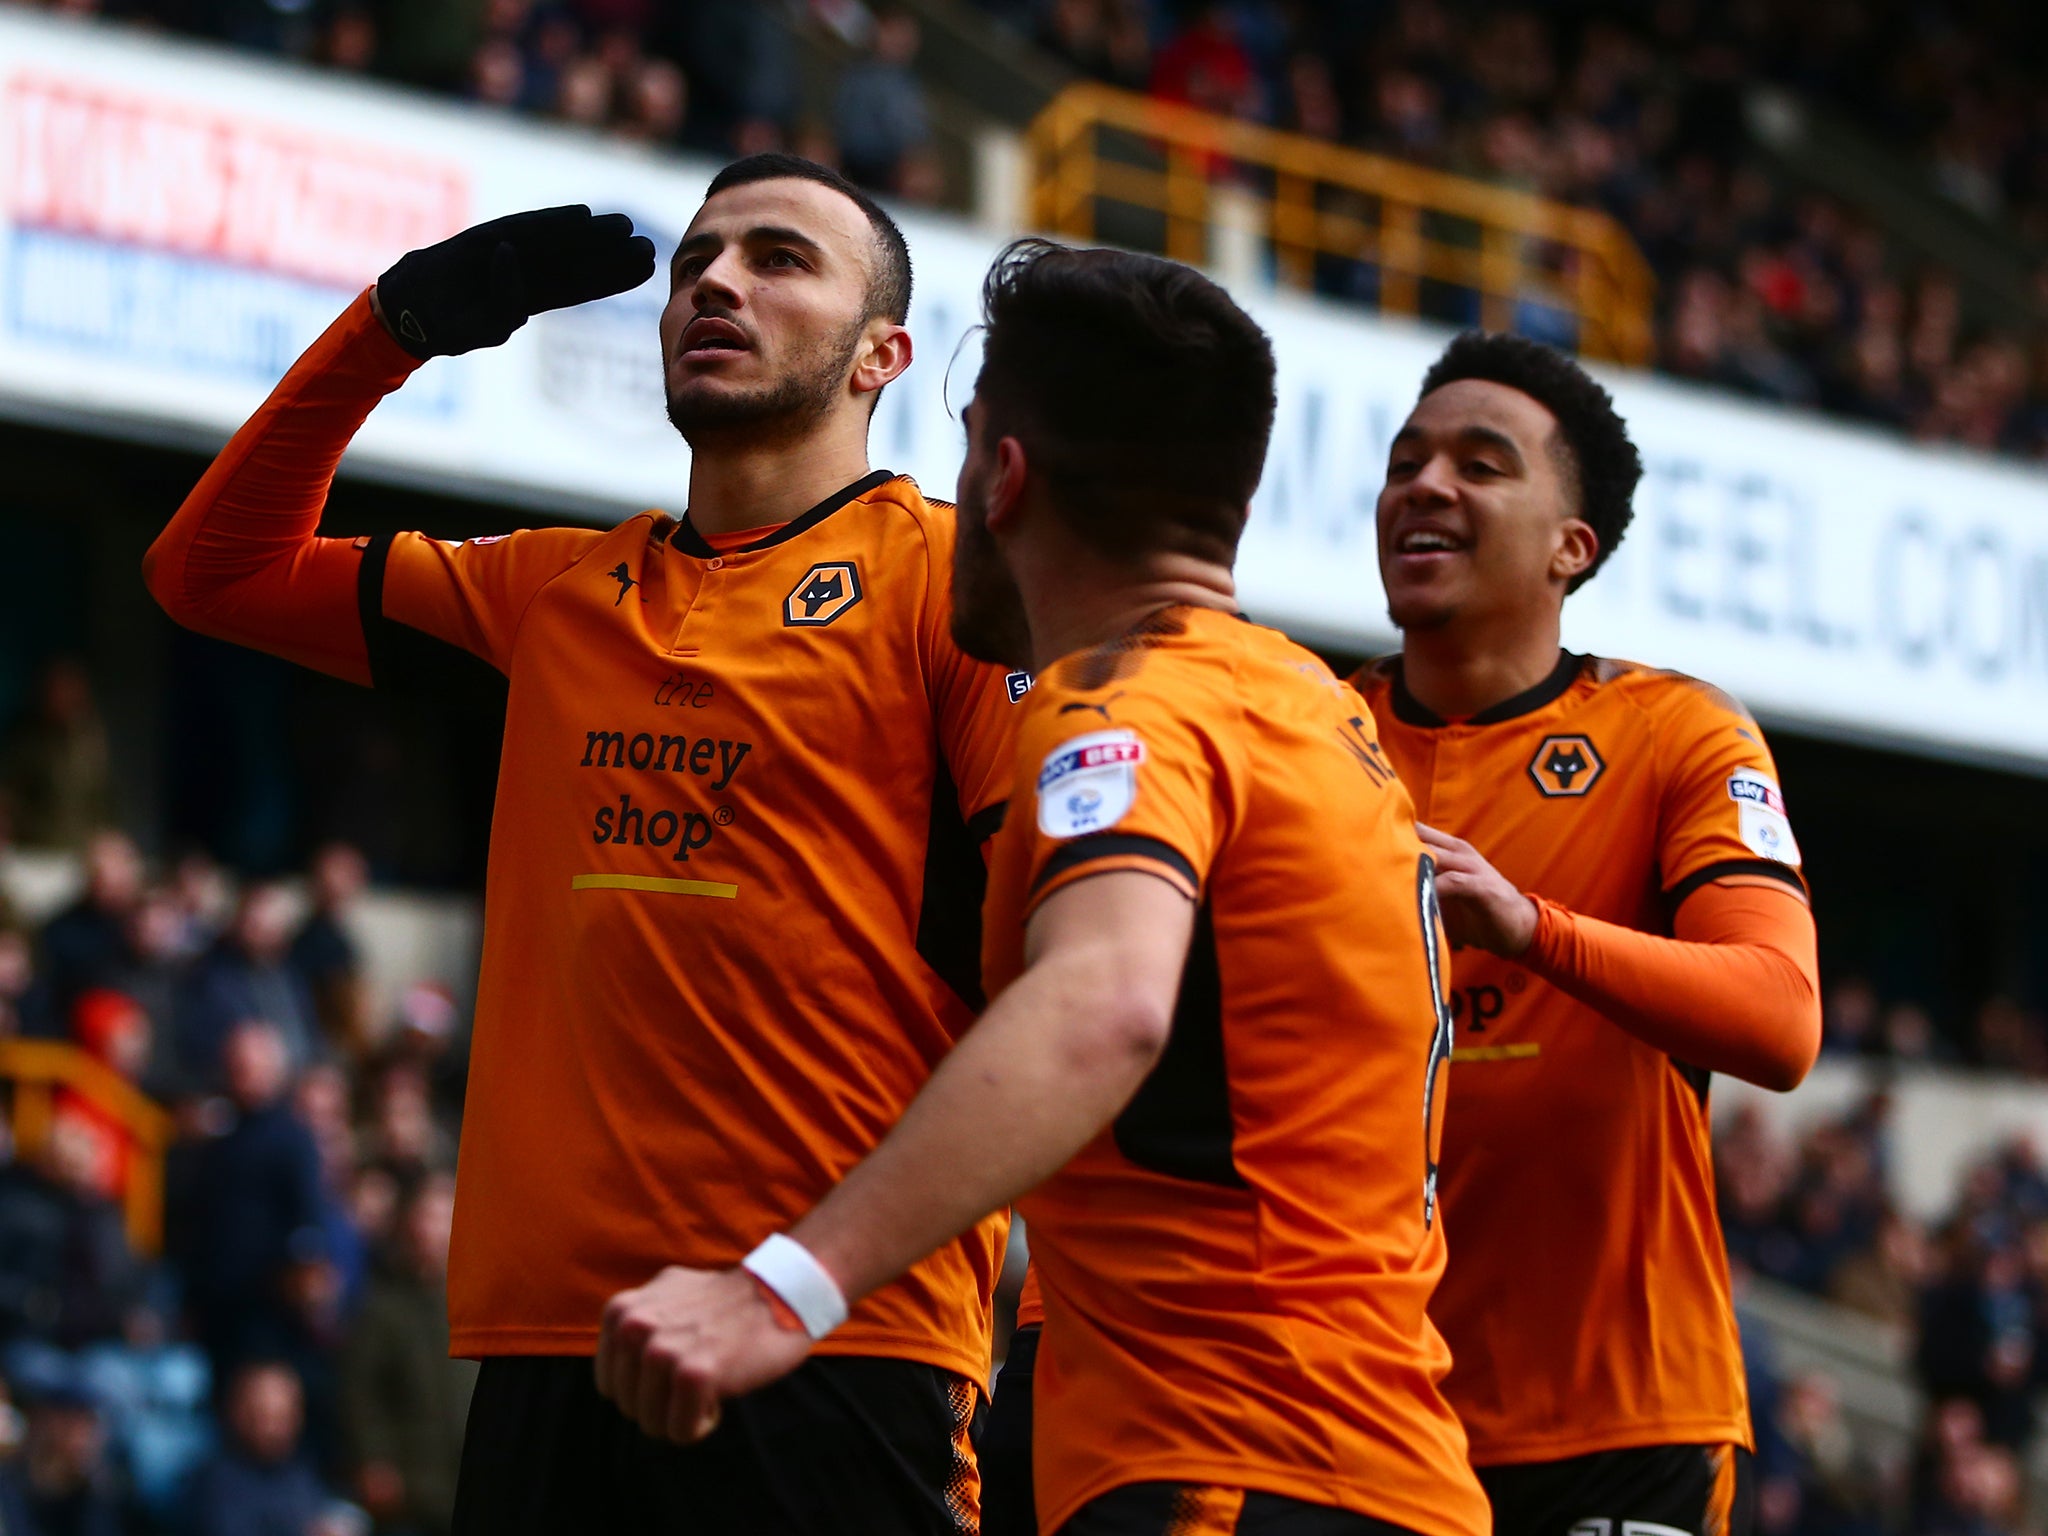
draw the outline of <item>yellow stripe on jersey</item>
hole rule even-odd
[[[738,889],[736,884],[700,880],[605,873],[588,873],[572,876],[572,890],[625,890],[677,894],[730,899],[736,898]]]
[[[1484,1062],[1527,1059],[1538,1056],[1542,1050],[1540,1044],[1531,1042],[1505,1045],[1454,1049],[1451,1056],[1451,1062]]]

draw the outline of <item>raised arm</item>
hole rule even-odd
[[[144,576],[152,594],[175,620],[197,631],[267,651],[362,684],[371,681],[359,590],[362,557],[354,541],[318,538],[317,528],[340,457],[372,408],[426,359],[501,343],[534,313],[608,296],[642,283],[654,271],[653,247],[622,214],[593,217],[586,207],[539,210],[487,222],[402,258],[316,341],[214,462],[145,557]],[[378,296],[390,328],[372,306]]]
[[[420,363],[398,345],[372,313],[366,292],[319,338],[218,456],[145,556],[144,577],[153,596],[174,620],[201,633],[263,650],[358,683],[370,682],[368,655],[358,605],[360,554],[353,541],[316,536],[332,479],[346,446],[378,401],[401,384]]]

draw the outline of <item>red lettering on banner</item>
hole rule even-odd
[[[6,179],[9,215],[16,224],[168,251],[349,287],[368,282],[403,251],[444,238],[468,223],[469,179],[462,166],[282,123],[229,115],[89,83],[22,74],[9,81],[1,107],[13,161]]]

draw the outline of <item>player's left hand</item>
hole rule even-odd
[[[1475,947],[1508,958],[1518,957],[1529,949],[1536,932],[1539,913],[1535,903],[1508,881],[1469,843],[1420,823],[1417,831],[1437,866],[1436,885],[1446,930],[1454,944]]]
[[[723,1401],[766,1385],[794,1369],[811,1351],[811,1338],[777,1312],[748,1271],[738,1268],[709,1272],[670,1266],[645,1285],[614,1296],[605,1309],[595,1367],[598,1390],[650,1436],[688,1444],[703,1439],[717,1427]]]

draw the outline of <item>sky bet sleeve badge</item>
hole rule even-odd
[[[1728,786],[1728,794],[1738,805],[1740,839],[1751,851],[1765,858],[1795,866],[1801,863],[1801,856],[1792,832],[1781,792],[1772,780],[1757,770],[1742,767],[1731,774]]]
[[[1085,734],[1063,743],[1048,756],[1038,778],[1038,825],[1044,836],[1063,839],[1086,835],[1112,827],[1129,811],[1135,799],[1137,766],[1144,758],[1143,747],[1132,730],[1120,729]]]

